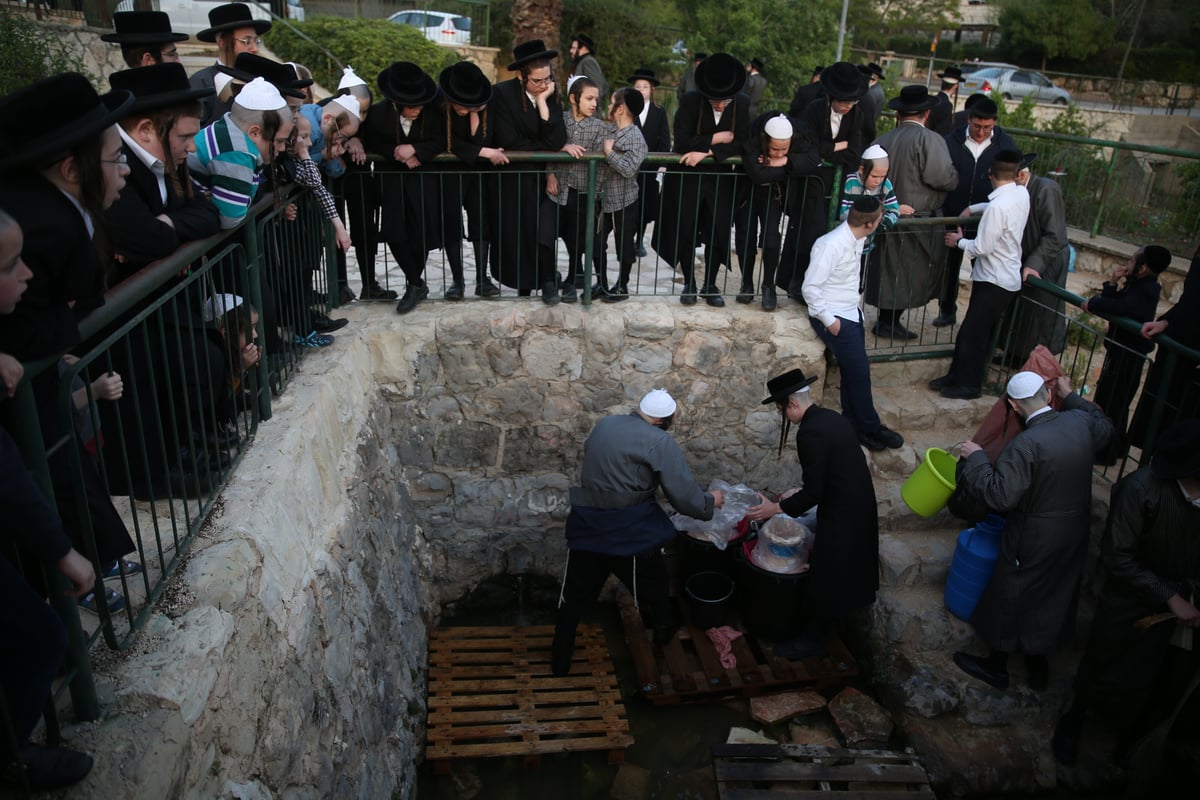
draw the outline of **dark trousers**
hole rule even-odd
[[[989,358],[989,347],[995,325],[999,322],[1018,292],[1006,290],[994,284],[977,280],[973,285],[965,318],[958,332],[954,354],[948,374],[949,384],[976,389],[981,388]]]
[[[1122,439],[1127,427],[1129,408],[1137,392],[1146,360],[1143,355],[1126,350],[1118,345],[1113,345],[1107,350],[1093,400],[1113,422]]]
[[[858,432],[871,434],[880,431],[881,422],[873,404],[869,364],[865,350],[865,331],[861,321],[852,321],[839,317],[841,324],[838,335],[832,335],[819,319],[810,316],[810,322],[814,330],[834,355],[838,362],[841,378],[840,400],[843,414],[850,420]]]
[[[627,288],[632,266],[636,259],[636,239],[641,227],[640,216],[640,203],[636,200],[622,210],[602,213],[602,223],[598,238],[601,244],[600,255],[594,267],[597,282],[604,288],[608,288],[606,269],[607,265],[607,241],[609,234],[615,232],[614,238],[619,268],[619,277],[614,285]]]
[[[62,622],[44,599],[35,592],[6,557],[0,556],[0,606],[3,616],[0,626],[0,652],[5,654],[0,660],[0,689],[3,693],[18,744],[26,744],[39,719],[50,692],[52,682],[66,651],[66,632]]]
[[[742,288],[754,287],[753,274],[757,249],[760,244],[763,249],[764,270],[761,282],[763,286],[773,285],[783,238],[781,228],[783,213],[782,200],[776,185],[754,187],[747,202],[738,207],[735,218],[735,246],[742,272]]]

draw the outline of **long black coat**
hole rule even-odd
[[[505,285],[524,291],[538,288],[539,230],[540,204],[550,202],[544,195],[545,176],[535,165],[522,164],[510,167],[494,176],[489,183],[489,201],[491,213],[492,252],[492,271],[495,278]],[[568,140],[560,102],[552,95],[548,100],[549,120],[542,120],[534,103],[529,101],[519,77],[495,84],[488,110],[493,146],[509,151],[559,151]]]
[[[953,130],[954,103],[945,92],[939,92],[936,97],[936,102],[930,112],[926,127],[944,137]]]
[[[1157,678],[1174,624],[1160,624],[1140,632],[1133,624],[1141,618],[1167,610],[1166,600],[1173,595],[1200,597],[1200,522],[1200,509],[1187,503],[1175,481],[1155,478],[1146,466],[1122,478],[1113,488],[1110,511],[1102,543],[1102,557],[1106,575],[1086,650],[1075,681],[1076,698],[1088,707],[1129,725],[1145,702]]]
[[[652,103],[648,111],[645,124],[638,123],[650,153],[664,153],[671,152],[671,138],[670,123],[664,108]],[[638,176],[639,197],[641,204],[643,222],[649,222],[658,219],[660,191],[656,175],[659,165],[655,164],[644,164]]]
[[[825,95],[807,104],[800,116],[806,122],[812,133],[822,158],[826,161],[841,165],[846,173],[858,169],[862,152],[865,146],[864,133],[864,110],[858,105],[853,106],[843,117],[837,137],[832,136],[830,121],[831,110],[830,99]],[[841,142],[847,142],[847,147],[841,150],[835,151],[835,145]]]
[[[996,566],[971,620],[981,638],[995,650],[1047,655],[1072,635],[1078,594],[1090,535],[1092,467],[1097,451],[1108,447],[1115,432],[1112,423],[1096,406],[1072,393],[1063,401],[1063,411],[1045,411],[1029,421],[1027,428],[1010,441],[992,465],[983,451],[970,454],[958,482],[968,492],[1007,518]]]
[[[810,561],[811,569],[807,582],[804,612],[823,617],[837,616],[873,604],[878,586],[878,517],[875,493],[869,470],[854,428],[846,417],[829,409],[811,406],[797,428],[796,445],[804,483],[801,489],[780,503],[783,512],[796,517],[817,504],[817,529]]]

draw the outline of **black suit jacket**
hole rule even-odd
[[[856,104],[844,115],[836,138],[831,134],[830,121],[831,106],[828,97],[822,97],[808,105],[800,116],[806,123],[812,132],[822,158],[826,161],[842,165],[846,172],[857,170],[864,147],[863,130],[863,110]],[[835,152],[835,144],[843,141],[847,142],[847,148]]]
[[[30,360],[64,353],[79,341],[78,319],[103,303],[104,280],[97,251],[79,211],[59,189],[38,174],[7,174],[0,183],[0,206],[20,224],[24,236],[23,259],[33,273],[26,292],[12,314],[0,315],[0,350],[22,360]]]
[[[949,134],[953,127],[954,108],[951,100],[945,92],[938,92],[937,101],[930,112],[926,127],[943,136]]]
[[[744,93],[737,94],[723,111],[719,121],[715,120],[708,100],[698,91],[686,93],[674,116],[674,152],[681,154],[695,151],[704,152],[712,151],[714,160],[719,162],[742,154],[742,150],[749,135],[749,97]],[[733,131],[733,141],[729,143],[712,145],[713,134],[723,131]]]
[[[801,86],[796,90],[789,109],[789,116],[796,117],[800,116],[807,107],[815,100],[824,96],[823,88],[819,82],[811,82]]]
[[[671,136],[670,125],[664,108],[651,103],[644,126],[639,121],[639,126],[647,143],[648,151],[653,153],[664,152],[671,152]],[[656,165],[649,169],[657,169]]]
[[[517,151],[557,151],[568,142],[562,107],[557,98],[552,95],[548,100],[549,120],[542,120],[534,103],[528,100],[519,77],[495,84],[492,98],[489,104],[490,130],[494,147]]]
[[[167,201],[162,200],[155,175],[127,145],[122,148],[127,156],[130,172],[119,198],[105,213],[114,254],[121,256],[115,276],[119,281],[153,261],[168,256],[184,242],[208,237],[219,232],[219,212],[209,200],[201,196],[185,199],[178,197],[169,177],[166,182]],[[156,218],[163,214],[172,220],[173,226]]]

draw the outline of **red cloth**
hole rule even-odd
[[[1011,439],[1015,437],[1021,430],[1020,424],[1008,404],[1006,395],[1002,395],[991,408],[972,440],[981,446],[993,464],[1000,453]],[[1020,371],[1031,371],[1040,375],[1048,381],[1053,381],[1065,375],[1056,357],[1043,345],[1039,345],[1031,352]],[[1052,391],[1050,399],[1051,406],[1056,410],[1060,408],[1061,402]]]
[[[728,626],[723,626],[715,628],[709,628],[705,632],[717,651],[721,664],[726,669],[738,666],[736,657],[732,652],[732,642],[743,635],[741,631]]]

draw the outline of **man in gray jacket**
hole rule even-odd
[[[1053,391],[1061,400],[1061,412],[1050,407],[1050,388],[1039,374],[1019,371],[1007,384],[1007,402],[1026,428],[1008,443],[993,464],[975,441],[959,446],[966,463],[958,484],[990,508],[1005,515],[1006,523],[995,568],[971,620],[979,636],[992,648],[988,658],[955,652],[954,661],[966,673],[1000,690],[1009,687],[1008,654],[1018,652],[1025,654],[1028,684],[1035,690],[1046,689],[1048,678],[1047,654],[1055,650],[1073,631],[1078,591],[1086,558],[1090,532],[1092,468],[1097,453],[1107,447],[1114,434],[1114,426],[1098,407],[1074,394],[1066,377],[1057,378]]]
[[[566,522],[568,567],[563,579],[552,650],[552,672],[561,677],[569,672],[577,625],[582,615],[590,608],[610,574],[616,574],[632,593],[636,604],[646,603],[657,643],[666,644],[679,626],[668,590],[666,567],[661,548],[675,539],[675,530],[655,496],[660,487],[677,512],[706,521],[725,500],[721,490],[705,493],[693,478],[679,446],[669,432],[678,405],[667,391],[656,388],[645,395],[634,413],[601,418],[585,443],[580,486],[570,488],[571,511]]]

